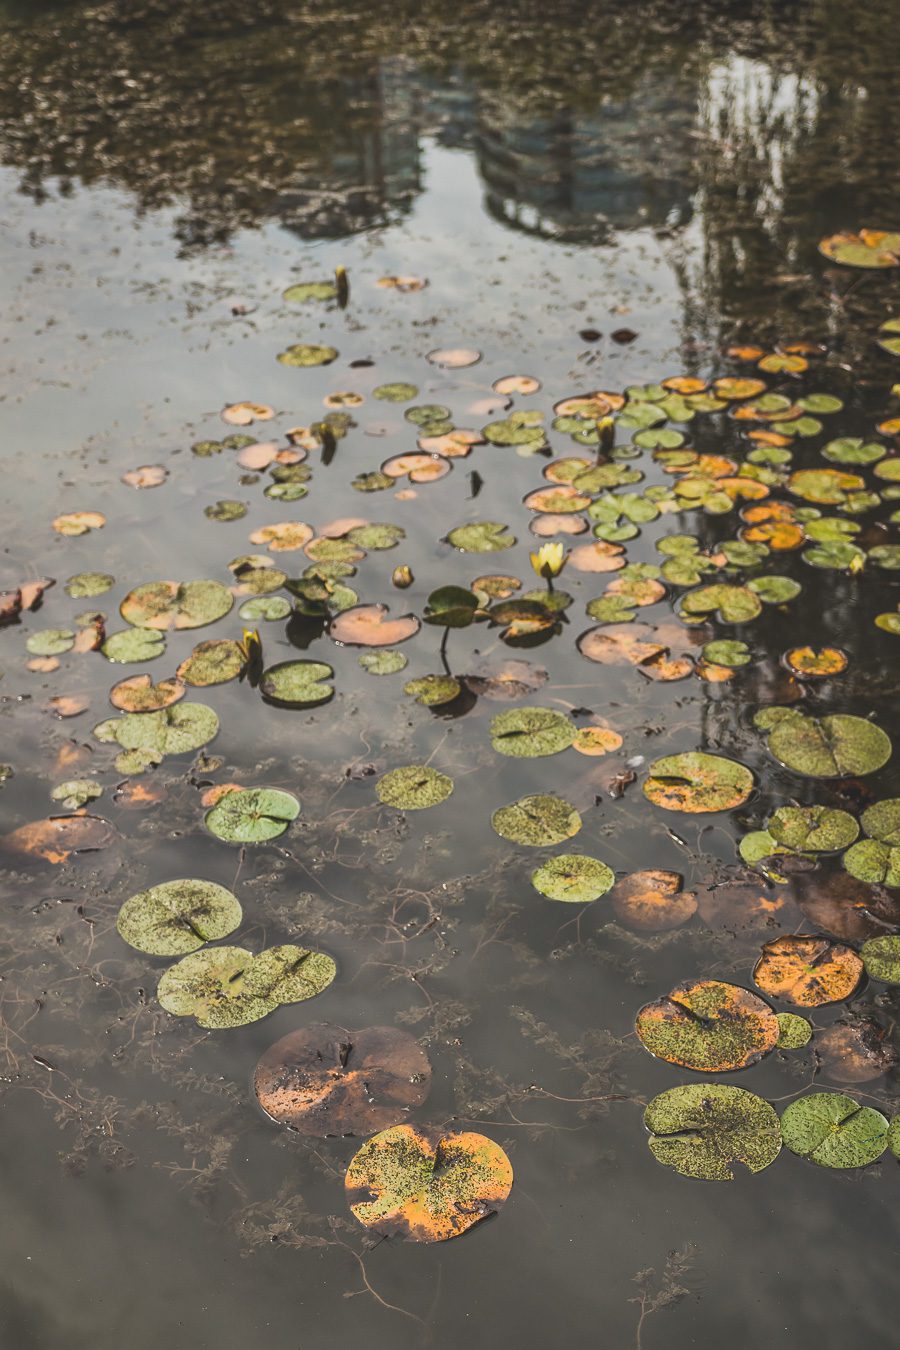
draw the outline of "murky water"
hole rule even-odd
[[[90,808],[117,827],[113,845],[54,864],[4,851],[0,1009],[3,1014],[0,1329],[15,1350],[377,1346],[544,1345],[631,1347],[894,1342],[896,1160],[840,1173],[784,1153],[768,1170],[724,1184],[685,1179],[650,1155],[640,1111],[657,1092],[701,1077],[649,1056],[633,1035],[635,1011],[685,978],[750,981],[762,943],[784,932],[821,930],[796,901],[841,879],[838,859],[781,887],[756,886],[767,905],[713,904],[714,886],[748,880],[736,842],[788,801],[859,810],[897,791],[896,758],[874,776],[823,784],[777,766],[750,720],[757,707],[801,698],[808,711],[859,714],[896,733],[895,636],[873,626],[900,598],[892,571],[868,564],[861,576],[778,552],[761,568],[801,581],[801,596],[738,628],[676,624],[678,586],[636,618],[662,627],[675,656],[736,634],[755,660],[728,683],[651,681],[636,668],[589,664],[574,644],[610,577],[566,570],[556,585],[573,596],[568,625],[542,645],[511,651],[486,624],[449,634],[453,674],[492,674],[514,658],[548,673],[525,702],[603,718],[623,739],[606,757],[503,758],[490,749],[490,718],[520,703],[473,696],[431,711],[402,694],[405,680],[440,671],[440,629],[422,626],[403,674],[375,678],[315,624],[260,622],[266,664],[304,655],[334,666],[335,699],[313,710],[276,709],[241,682],[188,691],[221,719],[205,757],[177,756],[135,780],[152,800],[138,800],[91,729],[107,715],[110,684],[143,670],[169,677],[199,639],[241,636],[237,609],[211,629],[168,633],[165,657],[145,667],[65,652],[56,671],[29,671],[26,638],[99,609],[114,632],[126,592],[158,577],[231,579],[227,565],[267,523],[364,517],[403,526],[398,547],[368,553],[349,582],[362,600],[421,615],[430,591],[499,570],[530,583],[528,494],[550,460],[484,444],[413,496],[353,491],[352,480],[416,445],[405,407],[372,398],[376,386],[407,380],[462,427],[482,428],[498,377],[533,373],[544,387],[512,406],[546,414],[564,397],[682,375],[736,373],[721,355],[729,343],[808,339],[827,347],[800,381],[776,375],[770,387],[844,399],[822,435],[798,442],[792,467],[819,467],[829,437],[875,438],[874,422],[897,414],[898,363],[874,345],[877,324],[900,308],[895,275],[829,268],[815,245],[837,228],[900,227],[895,131],[900,44],[893,5],[696,6],[689,18],[647,5],[316,5],[157,2],[0,6],[0,205],[5,303],[3,587],[53,576],[42,606],[2,632],[3,832],[50,814],[57,782],[91,776],[104,790]],[[316,1022],[407,1028],[427,1048],[435,1077],[416,1121],[482,1131],[507,1149],[517,1180],[503,1212],[455,1241],[429,1246],[367,1238],[344,1204],[343,1175],[360,1139],[311,1139],[279,1129],[257,1109],[249,1081],[260,1053],[290,1029]],[[248,947],[306,941],[335,957],[339,975],[323,995],[236,1030],[207,1032],[159,1010],[155,984],[168,963],[127,949],[114,928],[119,905],[138,890],[178,876],[207,877],[238,892]],[[671,868],[705,901],[691,920],[667,931],[634,931],[603,898],[586,907],[553,903],[531,887],[531,871],[555,851],[508,844],[490,826],[496,807],[540,791],[561,794],[584,818],[572,850],[600,857],[618,873]],[[274,501],[228,450],[202,458],[190,446],[229,434],[219,410],[244,398],[273,406],[277,419],[248,428],[263,440],[320,420],[325,397],[343,389],[365,396],[329,465],[314,451],[306,498]],[[650,759],[697,748],[735,757],[756,773],[755,796],[735,811],[697,816],[659,811],[640,790]],[[227,782],[295,791],[303,812],[280,840],[241,851],[204,830],[202,792]],[[810,1084],[891,1109],[896,1071],[848,1087],[812,1043],[723,1078],[782,1106]],[[378,806],[373,784],[389,768],[427,761],[455,780],[455,793],[436,810],[402,813]],[[736,534],[738,518],[690,511],[646,522],[626,544],[628,562],[660,564],[659,538],[691,532],[709,549]],[[895,1043],[893,988],[865,981],[851,1001],[814,1010],[815,1027],[866,1015]],[[798,686],[779,663],[790,645],[839,645],[850,662],[840,679]],[[501,554],[462,554],[442,540],[455,524],[502,520],[519,541]],[[738,423],[716,413],[692,424],[689,443],[703,453],[746,456]],[[330,277],[338,264],[350,272],[350,306],[284,303],[286,286]],[[333,344],[332,365],[292,370],[273,358],[293,342]],[[888,492],[859,519],[864,548],[893,542]],[[70,599],[62,583],[83,570],[112,573],[116,586],[94,599]],[[103,512],[106,527],[74,538],[53,533],[52,519],[71,510]],[[442,371],[426,353],[465,345],[484,353],[478,365]],[[884,925],[867,911],[830,930],[857,945]],[[161,487],[134,491],[120,475],[157,463],[169,471]],[[242,519],[216,522],[203,509],[223,498],[247,504]],[[427,277],[427,288],[405,294],[376,284],[392,274]],[[672,484],[661,463],[642,451],[643,486]],[[594,453],[550,430],[553,457]],[[50,697],[84,699],[80,715],[59,719]],[[293,577],[309,562],[297,552],[271,555]],[[399,562],[413,568],[410,590],[390,585]]]

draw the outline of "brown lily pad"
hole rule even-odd
[[[815,1007],[842,1001],[850,997],[859,984],[863,971],[863,963],[858,954],[849,947],[826,938],[786,935],[765,944],[762,956],[754,968],[753,980],[769,996],[783,999],[801,1007]]]
[[[122,680],[112,687],[109,696],[110,702],[114,707],[130,713],[153,712],[171,706],[183,698],[186,691],[183,683],[177,679],[165,679],[154,685],[152,676],[148,674],[141,674]]]
[[[888,1038],[887,1031],[871,1018],[864,1017],[849,1023],[837,1023],[817,1033],[815,1044],[822,1071],[831,1080],[840,1083],[858,1083],[870,1081],[889,1072],[898,1065],[898,1053]]]
[[[54,864],[60,864],[76,853],[97,851],[109,847],[117,837],[116,829],[104,818],[78,812],[70,815],[56,816],[29,822],[0,838],[0,848],[16,853],[40,857]]]
[[[390,617],[389,607],[380,603],[355,606],[340,613],[331,620],[328,631],[333,640],[345,645],[368,646],[391,646],[406,641],[419,631],[420,623],[417,617],[413,615]]]
[[[617,917],[625,926],[634,930],[650,932],[669,930],[684,925],[697,911],[696,893],[680,890],[684,879],[677,872],[654,869],[648,869],[633,873],[617,883],[609,896]]]

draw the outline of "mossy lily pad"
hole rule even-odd
[[[513,1183],[513,1169],[503,1149],[487,1137],[472,1132],[454,1133],[401,1123],[368,1139],[351,1161],[345,1176],[347,1199],[354,1216],[368,1229],[387,1236],[398,1236],[409,1241],[426,1242],[444,1241],[459,1235],[498,1211],[508,1197]]]
[[[292,945],[283,945],[265,950],[256,956],[246,948],[223,946],[209,948],[189,954],[162,975],[157,992],[160,1005],[175,1016],[193,1016],[201,1027],[214,1030],[245,1025],[266,1016],[282,1004],[304,1001],[322,992],[334,979],[336,968],[332,958],[323,953]]]
[[[403,653],[387,649],[362,652],[358,658],[360,666],[368,673],[377,676],[394,674],[404,669],[408,664],[408,659]]]
[[[819,250],[828,260],[852,267],[871,269],[884,269],[900,265],[900,234],[870,229],[862,229],[857,233],[846,231],[823,238],[819,244]]]
[[[242,603],[238,612],[243,620],[256,623],[262,621],[277,621],[287,618],[291,612],[290,602],[284,597],[280,596],[269,595],[250,598]]]
[[[780,719],[769,731],[768,750],[785,767],[805,776],[825,779],[857,776],[875,772],[886,764],[892,753],[891,741],[884,731],[866,719],[851,715],[837,714],[815,718],[791,709],[790,714]]]
[[[757,594],[749,588],[720,583],[689,592],[680,599],[679,612],[682,617],[695,621],[704,619],[711,614],[724,623],[746,623],[757,617],[762,612],[762,603]]]
[[[277,360],[283,365],[303,368],[321,366],[332,363],[338,357],[338,350],[328,345],[306,344],[293,344],[277,355]]]
[[[328,682],[334,675],[333,667],[325,663],[307,660],[294,660],[279,663],[265,670],[260,680],[260,691],[267,702],[283,707],[313,707],[327,702],[334,696],[334,686]]]
[[[208,687],[231,681],[240,675],[246,665],[246,655],[240,643],[232,639],[211,639],[197,644],[191,653],[177,668],[178,678],[186,684],[196,687]]]
[[[53,628],[32,633],[26,640],[26,648],[29,653],[35,656],[51,656],[60,655],[71,650],[75,644],[75,634],[71,629]]]
[[[515,843],[537,847],[559,844],[577,834],[581,828],[582,820],[580,815],[571,804],[560,798],[545,794],[538,794],[523,797],[510,805],[497,809],[493,814],[491,822],[496,834]]]
[[[771,1007],[756,995],[739,986],[714,980],[695,980],[676,985],[669,995],[644,1005],[637,1014],[635,1028],[641,1043],[654,1056],[695,1071],[710,1072],[734,1071],[755,1064],[775,1047],[779,1034],[776,1016]]]
[[[300,803],[294,795],[278,788],[242,789],[227,793],[206,813],[205,824],[211,833],[227,842],[244,843],[264,842],[278,837],[286,831],[290,823],[300,814]]]
[[[320,281],[316,282],[297,283],[287,288],[283,293],[282,297],[286,302],[300,304],[315,301],[327,301],[337,297],[337,284],[333,281]]]
[[[205,705],[187,703],[148,713],[127,713],[101,724],[94,730],[99,739],[116,741],[126,752],[139,752],[147,757],[147,763],[158,763],[166,756],[191,752],[210,742],[218,732],[219,722],[216,713]]]
[[[655,1097],[644,1111],[644,1123],[650,1134],[648,1144],[656,1160],[684,1176],[704,1180],[730,1181],[735,1178],[735,1164],[740,1164],[753,1173],[761,1171],[776,1159],[783,1145],[778,1118],[773,1108],[757,1095],[737,1087],[715,1084],[691,1084],[672,1088]]]
[[[750,650],[746,643],[736,640],[723,639],[711,641],[702,647],[702,657],[708,663],[734,669],[739,668],[749,663],[752,658]]]
[[[112,662],[125,664],[130,663],[142,663],[159,657],[166,651],[166,641],[163,633],[152,629],[129,628],[109,635],[101,645],[101,652]]]
[[[783,1050],[792,1050],[804,1048],[811,1041],[813,1033],[813,1027],[807,1019],[799,1015],[790,1013],[778,1013],[777,1017],[779,1028],[777,1048]]]
[[[211,624],[229,613],[233,605],[233,596],[225,586],[215,580],[199,580],[185,583],[166,581],[144,583],[128,593],[120,605],[121,618],[136,627],[160,630],[194,628]]]
[[[531,875],[532,885],[543,895],[552,900],[574,903],[588,903],[596,900],[608,892],[615,882],[615,874],[607,865],[597,859],[582,855],[563,854],[549,859]]]
[[[424,765],[412,765],[397,768],[384,774],[376,783],[376,794],[382,803],[400,810],[417,810],[430,808],[443,802],[452,794],[454,786],[453,780],[448,776]]]
[[[107,592],[115,583],[115,577],[110,574],[99,572],[87,572],[77,574],[69,578],[65,584],[65,589],[72,598],[90,598]]]
[[[781,1130],[785,1147],[821,1166],[838,1169],[863,1167],[877,1160],[887,1147],[888,1121],[880,1112],[870,1107],[862,1107],[853,1099],[838,1093],[810,1093],[789,1104],[781,1117]]]
[[[852,948],[827,938],[785,935],[765,944],[762,955],[753,972],[753,978],[758,987],[771,997],[783,999],[801,1007],[817,1007],[844,1000],[852,996],[863,974],[863,962]]]
[[[456,527],[447,534],[447,541],[455,548],[463,552],[486,553],[505,550],[513,546],[517,541],[504,524],[492,521],[483,521]]]
[[[164,883],[138,893],[124,903],[117,918],[117,928],[121,937],[132,947],[155,956],[183,955],[198,950],[206,943],[226,937],[238,927],[242,918],[241,906],[231,891],[211,881],[184,879]]]
[[[431,674],[408,681],[404,686],[404,693],[421,705],[427,707],[438,707],[454,701],[460,695],[462,686],[454,676],[439,674]]]
[[[665,809],[693,813],[715,812],[734,808],[747,800],[753,788],[753,776],[749,769],[735,761],[702,752],[689,752],[663,757],[651,763],[648,777],[643,788],[645,796],[656,805]]]
[[[866,972],[870,978],[889,984],[900,984],[900,935],[884,935],[870,938],[862,945],[861,954]]]
[[[173,705],[182,699],[186,691],[184,686],[179,679],[162,680],[155,686],[150,675],[141,674],[120,681],[111,688],[109,697],[112,705],[121,710],[134,713],[158,711]]]
[[[50,798],[66,808],[72,810],[78,810],[89,802],[101,796],[103,791],[101,785],[90,779],[77,779],[66,781],[55,786],[51,791]],[[0,775],[0,783],[4,776],[10,775]]]
[[[494,716],[491,723],[490,732],[493,748],[499,753],[509,757],[530,758],[553,755],[571,746],[577,730],[570,718],[560,711],[538,707],[523,707],[502,712]]]
[[[777,808],[767,822],[767,830],[777,842],[789,849],[804,852],[829,852],[844,849],[857,838],[859,827],[853,816],[843,810],[821,806],[787,806]]]

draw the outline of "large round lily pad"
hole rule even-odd
[[[391,770],[381,777],[376,785],[376,795],[383,804],[402,810],[416,810],[429,808],[441,803],[451,795],[454,785],[450,777],[424,765],[410,765]]]
[[[246,948],[225,946],[207,948],[187,956],[165,972],[160,980],[157,993],[160,1005],[175,1016],[193,1016],[202,1028],[217,1029],[241,1026],[259,1020],[283,1004],[304,1001],[322,992],[333,981],[336,971],[334,960],[324,953],[292,945],[282,945],[265,950],[256,956]]]
[[[767,830],[776,842],[788,849],[803,852],[829,852],[844,849],[857,838],[859,827],[853,816],[843,810],[821,806],[784,806],[776,809],[767,822]]]
[[[495,715],[491,722],[490,732],[493,748],[499,753],[510,757],[529,758],[553,755],[571,746],[576,730],[575,726],[567,715],[557,710],[539,707],[524,707],[507,710]]]
[[[650,1134],[648,1142],[651,1151],[658,1161],[684,1176],[705,1180],[734,1180],[734,1164],[740,1164],[753,1173],[763,1170],[777,1158],[782,1146],[781,1133],[777,1115],[771,1106],[755,1094],[731,1085],[690,1084],[671,1088],[653,1099],[645,1110],[644,1123]]]
[[[581,816],[571,804],[560,798],[546,794],[536,794],[523,797],[508,806],[499,808],[493,813],[491,823],[497,835],[516,843],[538,847],[559,844],[579,833],[582,823]]]
[[[328,702],[334,696],[334,686],[328,682],[334,675],[333,668],[326,663],[308,660],[294,660],[279,663],[265,670],[260,681],[260,690],[266,701],[281,707],[312,707]]]
[[[724,757],[700,752],[688,752],[663,757],[651,763],[648,777],[643,786],[645,796],[656,805],[665,809],[691,813],[715,812],[740,806],[748,799],[753,788],[753,776],[749,769],[737,762]]]
[[[300,812],[300,803],[292,794],[279,789],[259,788],[239,790],[227,793],[206,813],[205,823],[210,832],[227,842],[246,843],[263,842],[279,837]]]
[[[775,1047],[779,1033],[777,1018],[771,1007],[756,995],[739,986],[714,980],[691,980],[676,985],[668,995],[644,1005],[637,1014],[635,1025],[638,1037],[647,1050],[656,1057],[695,1071],[722,1072],[739,1070],[756,1063]]]
[[[594,901],[608,892],[615,882],[615,874],[606,864],[595,858],[583,855],[564,854],[550,858],[532,874],[532,884],[541,894],[552,900],[582,904]]]
[[[163,883],[134,895],[122,905],[117,920],[118,933],[132,947],[156,956],[183,955],[197,950],[206,943],[226,937],[239,926],[242,916],[241,906],[231,891],[210,881],[184,879]]]
[[[370,1230],[419,1242],[440,1241],[455,1237],[496,1212],[509,1196],[513,1180],[513,1169],[503,1149],[487,1137],[471,1132],[453,1133],[401,1123],[368,1139],[351,1161],[344,1178],[348,1202],[355,1217]]]
[[[779,718],[769,731],[768,748],[771,754],[787,768],[805,776],[825,779],[864,775],[875,772],[886,764],[892,754],[891,740],[881,728],[864,718],[843,714],[836,714],[815,718],[795,710],[784,710],[787,714]]]
[[[762,955],[753,972],[754,982],[769,996],[786,1000],[800,1007],[816,1007],[845,1000],[853,994],[862,976],[864,963],[852,948],[824,937],[785,935],[765,944]]]
[[[885,1151],[888,1135],[888,1121],[880,1112],[870,1107],[862,1107],[853,1099],[838,1093],[810,1093],[789,1104],[780,1119],[784,1145],[793,1152],[825,1167],[840,1169],[863,1167],[875,1161]]]
[[[270,1118],[303,1134],[318,1136],[368,1135],[397,1123],[413,1108],[421,1105],[427,1098],[431,1081],[431,1065],[425,1052],[411,1034],[398,1028],[376,1027],[355,1031],[327,1024],[315,1024],[287,1034],[270,1047],[259,1060],[254,1075],[254,1089],[260,1105]]]
[[[120,605],[121,617],[135,627],[159,630],[195,628],[216,622],[230,612],[234,599],[227,587],[215,580],[198,580],[185,583],[162,581],[144,583],[128,593]]]
[[[99,739],[116,741],[124,751],[141,752],[149,763],[159,763],[165,756],[188,753],[200,748],[214,738],[219,728],[218,717],[212,709],[202,704],[180,703],[162,710],[144,713],[127,713],[116,719],[111,719],[94,729]]]

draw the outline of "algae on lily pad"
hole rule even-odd
[[[805,1018],[797,1014],[789,1013],[777,1013],[779,1032],[776,1048],[783,1050],[792,1050],[804,1048],[811,1041],[813,1033],[812,1024]]]
[[[227,842],[242,843],[266,842],[282,835],[300,812],[300,803],[293,794],[275,788],[254,788],[228,792],[206,813],[205,824],[211,833]]]
[[[535,847],[559,844],[579,833],[582,825],[581,816],[571,804],[560,798],[546,794],[527,795],[507,806],[499,808],[492,815],[491,822],[496,834],[512,842]]]
[[[734,1086],[719,1084],[690,1084],[672,1088],[654,1097],[644,1112],[644,1123],[650,1134],[648,1145],[656,1160],[691,1179],[732,1181],[735,1177],[735,1165],[741,1165],[754,1174],[767,1167],[777,1158],[782,1146],[781,1132],[777,1115],[771,1105],[755,1094]]]
[[[337,359],[338,353],[337,349],[328,345],[306,344],[293,344],[277,355],[277,359],[281,364],[292,367],[299,367],[306,368],[327,365]]]
[[[892,934],[869,938],[862,946],[861,953],[866,972],[870,978],[889,984],[900,984],[900,935]]]
[[[278,706],[291,708],[317,706],[329,701],[334,696],[334,686],[327,682],[333,678],[334,669],[326,663],[308,660],[292,660],[279,663],[266,669],[261,676],[259,688],[266,701]]]
[[[491,721],[490,732],[493,748],[499,753],[509,757],[530,758],[553,755],[571,746],[577,729],[567,715],[557,710],[539,707],[521,707],[498,713]]]
[[[532,874],[532,884],[541,894],[552,900],[574,903],[588,903],[596,900],[608,892],[615,883],[615,874],[606,864],[595,858],[583,855],[563,854],[550,858]]]
[[[389,649],[372,650],[360,653],[358,660],[360,665],[367,673],[377,676],[381,676],[393,674],[403,670],[408,664],[408,659],[403,653]]]
[[[427,707],[440,707],[457,699],[461,692],[461,685],[454,676],[442,674],[430,674],[408,681],[404,686],[404,693],[421,705]]]
[[[162,581],[145,583],[131,590],[121,602],[120,613],[124,620],[136,627],[160,630],[194,628],[211,624],[228,614],[233,606],[233,596],[226,586],[216,580],[198,580],[185,583]]]
[[[880,1112],[871,1107],[862,1107],[853,1098],[832,1092],[810,1093],[790,1103],[781,1117],[781,1130],[785,1147],[821,1166],[838,1169],[865,1167],[877,1160],[886,1149],[888,1138],[888,1121]]]
[[[72,810],[78,810],[91,801],[101,796],[103,791],[102,786],[93,780],[87,779],[66,780],[51,789],[50,798],[66,808]],[[0,775],[1,782],[4,775]]]
[[[676,985],[668,995],[644,1005],[637,1014],[635,1028],[639,1039],[647,1050],[656,1057],[695,1071],[710,1072],[736,1071],[755,1064],[776,1046],[779,1031],[775,1012],[765,1001],[743,987],[715,980],[689,980]]]
[[[110,574],[99,572],[83,572],[70,577],[65,584],[65,589],[72,598],[91,598],[106,592],[115,584],[115,577]]]
[[[453,780],[446,775],[425,765],[413,765],[400,767],[384,774],[376,784],[376,794],[382,803],[400,810],[415,810],[426,809],[440,804],[450,796],[454,787]]]
[[[643,788],[645,796],[656,805],[665,809],[693,813],[715,812],[741,806],[751,794],[754,780],[751,771],[736,761],[702,752],[687,752],[663,757],[652,762]]]
[[[787,934],[765,943],[762,955],[754,968],[753,978],[758,987],[771,997],[780,998],[802,1007],[818,1007],[848,999],[855,991],[863,973],[863,962],[853,948],[824,937]]]
[[[776,809],[768,819],[766,828],[776,842],[791,850],[803,852],[831,852],[844,849],[854,842],[859,832],[859,827],[854,817],[844,810],[822,806],[784,806]]]
[[[266,1016],[282,1004],[304,1001],[322,992],[334,979],[336,968],[332,958],[324,953],[288,944],[265,950],[255,957],[247,948],[222,946],[195,951],[164,972],[159,983],[157,993],[160,1005],[175,1016],[193,1016],[202,1028],[221,1029],[246,1025]]]
[[[886,764],[892,753],[892,742],[881,728],[864,718],[843,714],[834,714],[816,718],[795,710],[787,710],[789,715],[779,719],[768,733],[768,750],[785,767],[805,776],[825,779],[858,776],[875,772]]]
[[[148,758],[147,763],[159,762],[167,755],[184,754],[198,749],[213,739],[218,732],[219,722],[217,715],[211,708],[201,704],[179,703],[158,711],[143,713],[127,713],[101,724],[94,730],[99,739],[117,741],[124,751],[143,752]]]
[[[241,906],[231,891],[211,881],[184,879],[163,883],[134,895],[122,905],[117,920],[118,933],[132,947],[155,956],[183,955],[197,950],[205,944],[227,936],[237,928],[242,918]]]
[[[246,658],[242,645],[235,640],[222,638],[206,640],[197,644],[191,653],[177,668],[178,679],[194,687],[207,687],[231,681],[240,675],[246,665]]]
[[[101,645],[102,654],[113,663],[142,663],[159,657],[166,651],[166,640],[163,633],[154,629],[128,628],[109,635]]]
[[[486,553],[508,549],[516,543],[516,539],[502,523],[489,521],[461,525],[449,531],[447,541],[455,548],[463,552]]]

